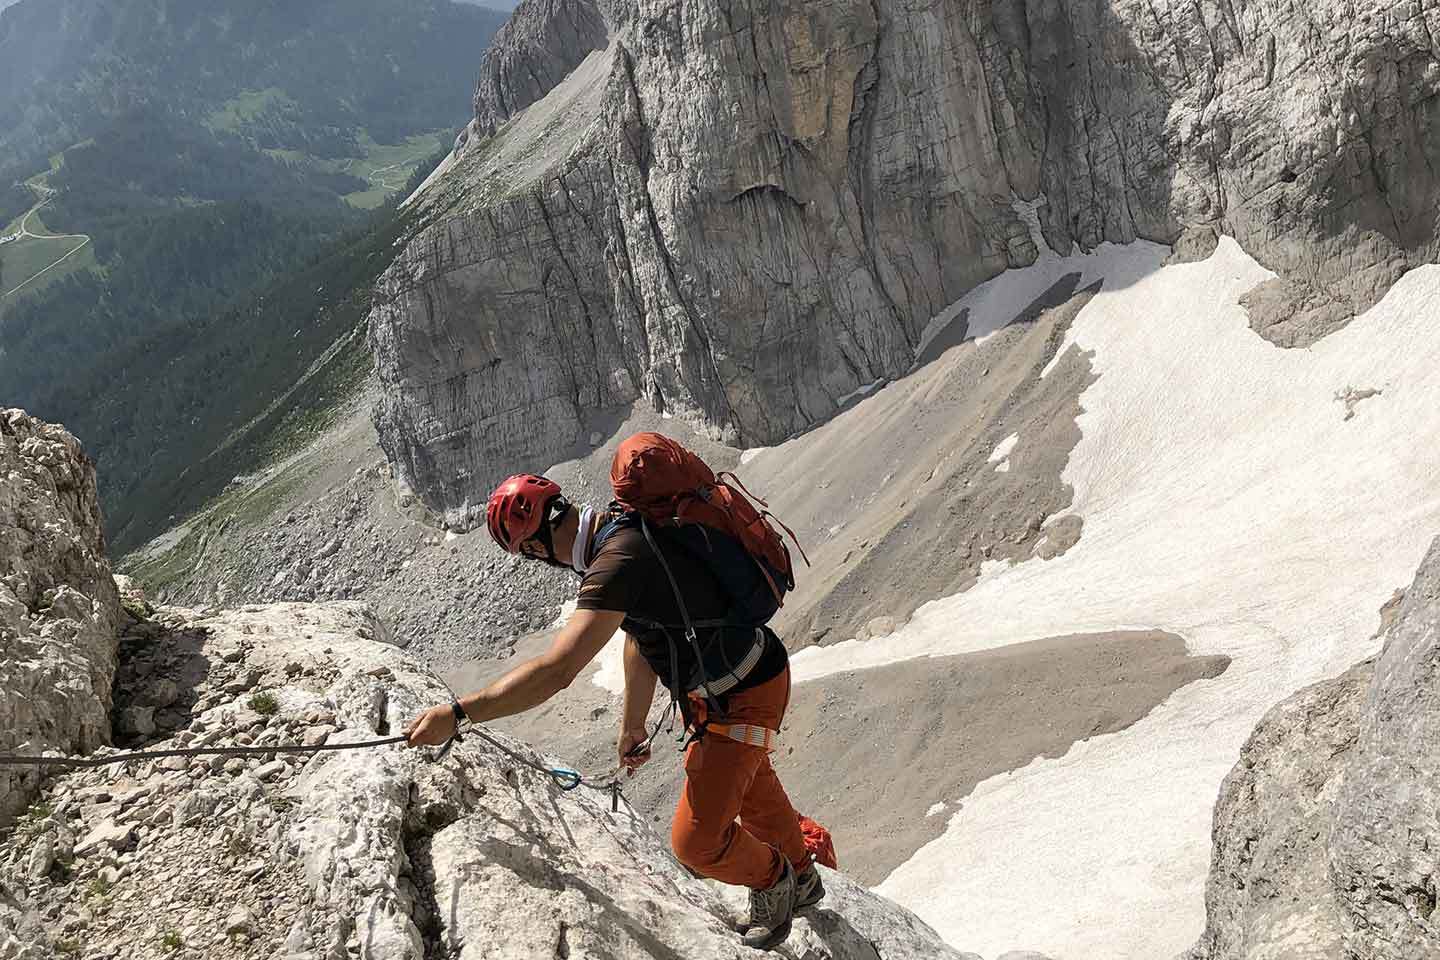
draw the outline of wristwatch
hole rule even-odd
[[[451,704],[451,708],[455,723],[455,737],[459,740],[460,725],[469,719],[457,699],[452,699]]]

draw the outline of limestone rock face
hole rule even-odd
[[[1207,889],[1207,929],[1189,956],[1192,960],[1235,960],[1271,956],[1291,960],[1326,960],[1340,955],[1344,929],[1328,871],[1326,838],[1334,816],[1334,805],[1355,746],[1360,715],[1373,673],[1373,664],[1366,661],[1340,677],[1303,689],[1267,713],[1243,749],[1240,760],[1223,783],[1215,811],[1211,873]]]
[[[743,948],[737,929],[745,894],[697,880],[680,866],[646,820],[590,790],[562,793],[548,776],[524,764],[547,762],[524,744],[501,737],[512,757],[472,734],[441,763],[397,745],[311,755],[179,757],[65,774],[46,784],[44,811],[0,841],[0,949],[6,957],[50,956],[83,941],[87,956],[161,956],[181,948],[215,958],[364,956],[381,960],[421,960],[428,956],[525,960],[563,956],[640,960],[760,960],[768,955]],[[446,689],[406,653],[380,639],[373,614],[359,603],[259,605],[216,614],[165,607],[127,634],[127,658],[163,652],[168,671],[182,679],[183,726],[143,745],[151,748],[265,746],[322,741],[331,746],[394,736],[422,709],[446,699]],[[909,912],[828,871],[828,897],[805,919],[797,920],[784,954],[815,960],[959,960],[960,955]]]
[[[1241,759],[1222,786],[1215,814],[1206,931],[1186,960],[1302,960],[1345,957],[1409,960],[1440,955],[1440,925],[1435,922],[1437,851],[1440,847],[1440,699],[1436,684],[1440,660],[1440,543],[1437,539],[1385,634],[1384,652],[1339,677],[1302,690],[1268,713],[1243,749]]]
[[[111,684],[115,669],[117,627],[122,617],[118,593],[107,561],[93,465],[71,433],[13,410],[0,410],[0,752],[87,752],[110,741]],[[38,783],[35,772],[0,767],[0,827],[27,807]]]
[[[473,126],[417,203],[431,220],[380,282],[370,328],[383,394],[375,413],[383,444],[404,483],[456,524],[507,468],[543,469],[588,433],[586,414],[641,399],[747,443],[771,443],[828,415],[857,388],[908,370],[926,322],[979,282],[1037,256],[1016,201],[1038,209],[1044,241],[1059,251],[1142,238],[1174,243],[1197,256],[1225,231],[1280,277],[1250,298],[1255,330],[1282,345],[1307,345],[1373,302],[1406,267],[1436,257],[1439,181],[1431,163],[1440,129],[1440,8],[1369,0],[1330,9],[1275,0],[1127,0],[1098,4],[843,0],[675,4],[661,0],[533,0],[523,3],[484,59]]]
[[[1352,929],[1347,945],[1358,956],[1381,956],[1412,960],[1440,955],[1440,915],[1436,914],[1440,868],[1440,548],[1437,544],[1405,598],[1385,648],[1378,661],[1359,730],[1359,741],[1336,804],[1335,827],[1330,842],[1330,869],[1342,909]]]

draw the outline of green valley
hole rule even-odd
[[[242,4],[232,0],[21,0],[0,11],[0,376],[0,406],[18,405],[79,432],[101,467],[108,525],[119,545],[139,543],[220,489],[239,469],[306,435],[307,425],[369,369],[363,338],[355,336],[368,308],[369,285],[390,260],[392,245],[406,228],[395,206],[433,167],[468,117],[474,61],[507,14],[443,0],[310,0],[289,4]]]

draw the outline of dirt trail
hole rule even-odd
[[[80,240],[77,245],[42,269],[27,278],[19,284],[0,294],[0,300],[16,293],[57,267],[69,259],[91,243],[91,237],[83,234],[69,235],[32,232],[29,228],[29,221],[57,192],[41,181],[49,174],[42,174],[26,182],[41,194],[40,200],[21,218],[19,231],[4,238],[0,242],[7,243],[19,242],[26,239],[47,240]]]

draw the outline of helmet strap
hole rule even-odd
[[[544,507],[545,517],[536,533],[531,539],[539,543],[545,548],[546,556],[538,558],[548,565],[569,569],[569,565],[560,561],[554,549],[553,532],[563,521],[571,505],[563,496],[557,495],[549,500]]]

